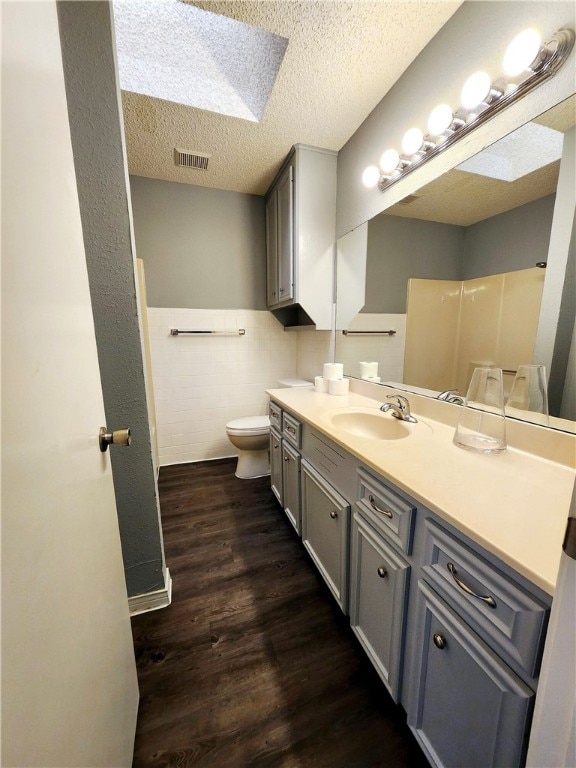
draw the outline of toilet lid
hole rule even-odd
[[[264,415],[262,416],[243,417],[229,422],[226,426],[227,429],[240,430],[246,432],[259,432],[267,430],[270,426],[269,416]]]

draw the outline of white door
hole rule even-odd
[[[97,433],[105,422],[70,137],[55,2],[2,3],[2,523],[2,765],[7,767],[80,768],[123,768],[131,765],[138,696],[135,666],[109,456],[99,451]]]

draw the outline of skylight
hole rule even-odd
[[[460,170],[509,182],[515,181],[520,178],[559,159],[562,153],[563,137],[562,133],[535,123],[528,123],[456,167]]]
[[[288,44],[287,39],[226,17],[202,10],[179,0],[113,0],[120,85],[125,90],[206,110],[257,122],[261,120]]]

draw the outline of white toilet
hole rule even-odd
[[[226,430],[229,440],[238,450],[238,462],[235,474],[238,478],[249,479],[270,475],[269,447],[270,427],[269,415],[263,416],[252,416],[236,419],[226,424]],[[279,387],[311,387],[311,382],[300,379],[285,379],[279,381]]]

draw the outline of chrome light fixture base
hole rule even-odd
[[[554,76],[567,59],[574,46],[576,36],[574,30],[562,27],[541,48],[538,54],[527,70],[530,73],[517,83],[512,79],[501,78],[493,83],[487,103],[480,104],[475,113],[461,109],[454,113],[453,123],[443,136],[435,137],[426,133],[422,148],[414,155],[410,157],[401,154],[399,165],[393,172],[381,175],[377,186],[380,191],[385,191],[428,161],[442,153],[461,138],[477,128],[532,91],[542,83]]]

